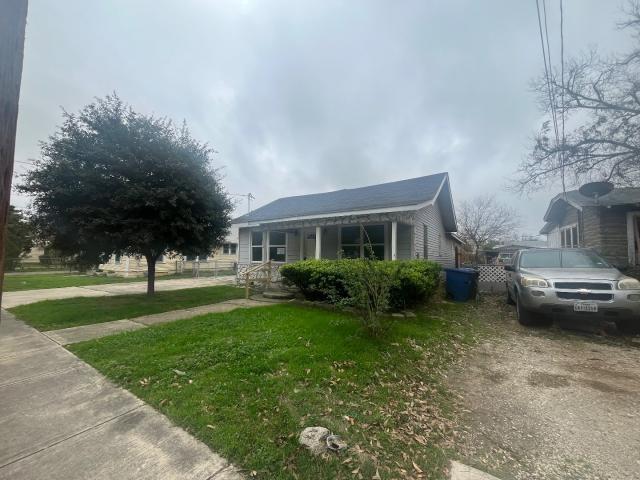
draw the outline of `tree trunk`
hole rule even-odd
[[[4,275],[5,248],[7,231],[7,220],[13,171],[16,131],[20,89],[23,61],[27,6],[27,0],[0,0],[0,306],[2,299],[2,290]]]
[[[156,262],[158,257],[154,255],[145,255],[147,263],[147,295],[153,295],[155,291],[155,282]]]

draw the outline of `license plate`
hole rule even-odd
[[[590,312],[594,313],[598,312],[598,305],[594,303],[586,303],[580,302],[582,303],[574,303],[574,311],[579,312]]]

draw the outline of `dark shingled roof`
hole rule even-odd
[[[594,198],[586,197],[581,194],[576,190],[566,192],[566,197],[569,202],[581,206],[610,206],[619,205],[640,203],[640,188],[634,187],[630,187],[626,188],[615,188],[609,193],[598,198],[597,202]],[[563,194],[559,194],[556,198],[562,198]]]
[[[632,204],[640,204],[640,188],[636,187],[625,187],[621,188],[616,188],[609,193],[598,198],[597,202],[594,198],[584,196],[577,190],[568,191],[557,195],[551,200],[543,219],[546,223],[539,233],[544,234],[548,234],[557,224],[556,219],[559,213],[563,211],[562,208],[563,203],[557,203],[560,201],[568,203],[578,208],[589,206],[610,206]]]
[[[232,223],[255,222],[316,215],[332,214],[344,212],[387,208],[417,205],[434,199],[447,173],[440,173],[432,175],[376,185],[330,192],[281,198],[274,201],[238,218],[234,219]]]

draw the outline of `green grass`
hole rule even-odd
[[[5,292],[68,287],[97,285],[113,283],[125,283],[139,281],[146,281],[142,278],[129,278],[117,277],[95,276],[79,274],[40,274],[36,275],[5,275],[4,279],[3,290]]]
[[[5,275],[3,289],[4,292],[70,287],[77,287],[117,283],[146,282],[146,277],[131,277],[127,278],[112,276],[99,276],[79,274],[71,274],[57,273],[59,274],[13,275]],[[181,274],[163,275],[156,277],[156,281],[186,278],[193,278],[193,273],[190,271]],[[217,272],[217,276],[228,275],[235,275],[232,270]],[[201,272],[200,277],[213,277],[213,272]]]
[[[44,301],[20,306],[8,309],[22,320],[41,331],[45,331],[122,319],[215,303],[244,296],[244,289],[232,286],[214,286],[208,287],[156,292],[152,297],[145,294],[124,295],[100,297],[83,297]]]
[[[452,396],[443,386],[441,373],[459,353],[461,346],[473,338],[472,305],[443,303],[418,314],[416,319],[396,320],[386,338],[374,340],[362,332],[357,317],[344,313],[288,304],[212,314],[70,346],[71,350],[116,382],[134,393],[211,447],[258,479],[373,478],[377,470],[381,478],[442,478],[451,443]],[[349,445],[348,451],[315,458],[298,445],[297,437],[304,426],[324,426],[343,437]]]

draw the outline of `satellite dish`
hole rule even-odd
[[[614,189],[614,185],[610,182],[604,181],[598,182],[593,182],[582,185],[578,190],[580,194],[587,197],[596,199],[596,200],[600,197],[609,193]]]

